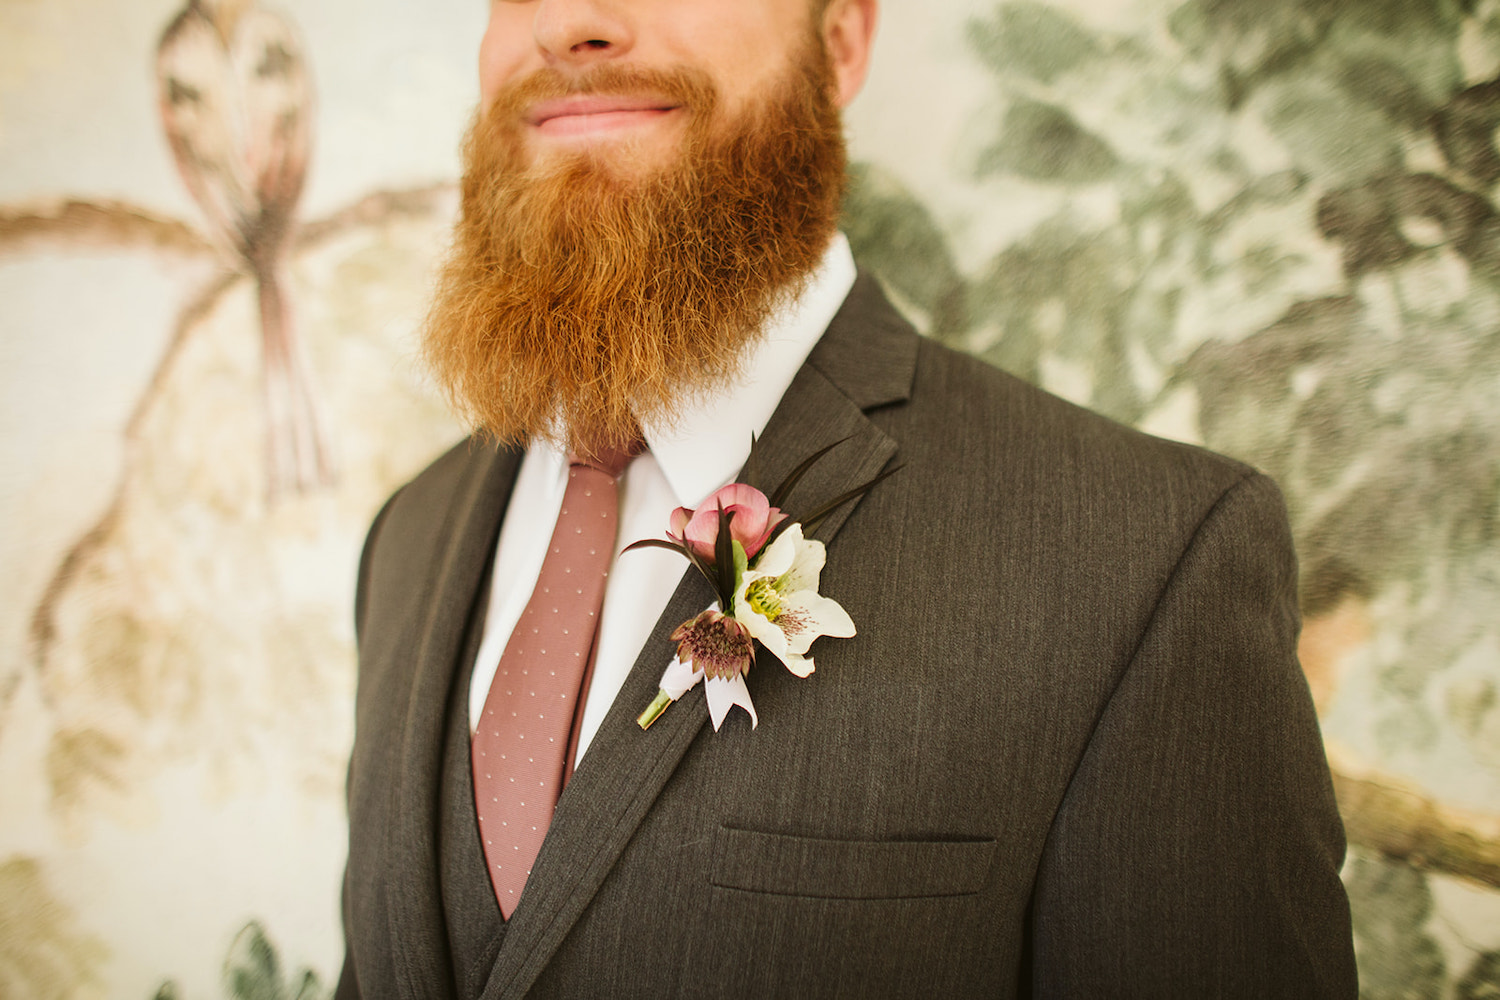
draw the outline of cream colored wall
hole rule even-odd
[[[445,237],[459,136],[475,99],[471,54],[485,18],[483,4],[301,3],[294,14],[317,91],[312,163],[299,213],[304,235],[288,259],[295,316],[341,476],[337,488],[271,505],[265,499],[258,321],[253,283],[234,260],[204,242],[210,228],[176,172],[158,113],[153,54],[177,0],[16,0],[0,10],[0,415],[0,761],[0,994],[147,998],[171,978],[185,997],[216,996],[231,943],[250,920],[261,921],[285,964],[335,978],[342,944],[336,914],[344,835],[341,783],[351,724],[350,585],[363,527],[385,493],[459,432],[430,399],[410,358],[429,265]],[[37,614],[56,616],[57,637],[40,647]]]

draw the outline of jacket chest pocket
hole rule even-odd
[[[871,1000],[937,996],[1006,996],[1014,987],[1014,934],[997,928],[990,885],[996,840],[855,841],[802,837],[722,827],[715,833],[709,905],[693,932],[695,940],[680,982],[680,996],[698,998],[816,998],[820,1000]]]
[[[715,887],[773,895],[833,899],[893,899],[956,896],[978,893],[986,883],[995,847],[994,839],[923,841],[856,841],[802,837],[723,827],[719,828],[710,879]]]

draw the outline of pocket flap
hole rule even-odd
[[[770,894],[842,899],[877,899],[964,895],[979,891],[986,882],[995,846],[994,839],[899,841],[852,841],[784,835],[721,827],[718,834],[712,876],[714,886]]]

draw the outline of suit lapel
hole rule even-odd
[[[437,837],[445,713],[467,628],[518,468],[520,453],[473,444],[471,448],[484,450],[467,465],[446,514],[444,526],[421,586],[412,589],[423,616],[408,699],[399,708],[402,714],[399,779],[393,793],[394,814],[387,825],[392,882],[390,920],[397,970],[405,997],[433,996],[433,986],[451,978],[438,876],[440,872]]]
[[[709,605],[715,597],[707,583],[691,570],[684,576],[563,795],[483,995],[484,1000],[507,1000],[524,996],[585,909],[708,718],[701,683],[667,711],[648,731],[641,731],[634,720],[657,692],[660,675],[672,655],[671,630]],[[906,399],[915,367],[916,338],[869,277],[862,275],[820,342],[783,397],[756,449],[762,488],[775,485],[802,460],[824,446],[843,441],[808,472],[787,502],[793,516],[877,475],[893,458],[898,447],[863,411]],[[815,534],[828,544],[856,505],[850,504],[828,517]]]

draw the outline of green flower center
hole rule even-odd
[[[747,589],[746,598],[752,610],[765,617],[768,621],[775,622],[781,614],[783,608],[781,594],[775,589],[775,581],[763,577],[751,583]]]

